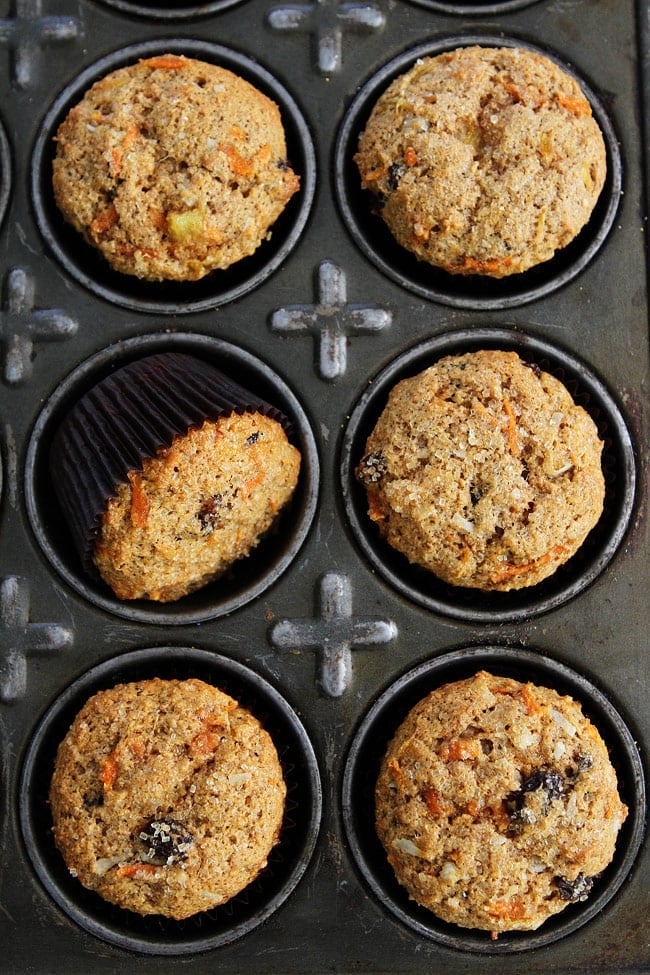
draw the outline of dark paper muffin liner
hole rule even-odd
[[[595,581],[613,559],[626,534],[635,504],[637,478],[634,446],[624,418],[609,391],[585,363],[535,335],[520,330],[476,326],[439,334],[405,351],[372,380],[351,413],[342,446],[341,469],[343,498],[350,524],[362,552],[396,590],[427,609],[468,622],[498,623],[525,619],[545,613],[575,597]],[[534,585],[503,593],[449,585],[424,568],[408,561],[406,557],[391,547],[368,516],[367,492],[355,477],[354,470],[364,454],[366,441],[385,405],[391,389],[401,380],[418,374],[445,355],[457,355],[482,349],[497,349],[516,352],[523,360],[549,373],[564,384],[575,402],[591,415],[604,446],[601,461],[605,483],[604,508],[599,520],[575,554],[550,576]]]
[[[33,868],[48,894],[77,925],[104,941],[142,954],[185,955],[212,949],[246,935],[268,919],[291,894],[308,867],[318,835],[322,809],[322,789],[316,759],[308,735],[290,703],[260,675],[244,665],[219,654],[195,648],[163,647],[134,650],[98,664],[65,689],[51,704],[34,731],[23,762],[19,813],[23,840]],[[270,852],[267,866],[247,888],[223,905],[178,922],[158,915],[142,916],[116,906],[83,887],[69,872],[53,840],[51,815],[47,799],[57,748],[79,710],[98,690],[155,677],[165,679],[200,679],[226,692],[257,717],[273,739],[283,770],[287,791],[284,820],[278,844]]]
[[[155,457],[159,449],[170,446],[175,436],[185,435],[190,428],[236,413],[258,412],[278,420],[287,428],[290,422],[276,409],[208,363],[181,352],[166,352],[134,361],[105,378],[86,394],[66,417],[55,435],[50,454],[50,466],[53,485],[85,568],[92,572],[92,555],[99,524],[108,500],[132,470],[141,470],[143,459]]]
[[[216,618],[251,600],[275,581],[295,557],[305,539],[316,510],[320,464],[311,428],[301,406],[279,377],[262,362],[238,346],[198,334],[178,333],[171,335],[156,333],[117,343],[83,363],[55,391],[41,413],[33,430],[26,462],[25,492],[29,517],[37,539],[50,562],[76,590],[93,603],[128,619],[172,624]],[[292,444],[301,452],[301,468],[297,488],[265,536],[246,558],[236,561],[220,579],[173,603],[118,599],[99,576],[91,557],[98,525],[109,498],[131,470],[141,469],[143,459],[205,421],[254,409],[282,423]]]
[[[520,306],[550,294],[567,284],[583,271],[606,242],[618,210],[622,185],[622,165],[618,140],[608,114],[589,84],[555,53],[518,38],[477,33],[427,41],[395,57],[370,77],[357,93],[348,110],[339,131],[335,154],[335,188],[342,216],[350,234],[364,256],[374,263],[391,280],[419,296],[456,308],[483,309],[502,309]],[[369,190],[362,189],[360,175],[353,158],[358,148],[358,141],[376,102],[394,79],[408,71],[418,59],[473,45],[484,47],[518,47],[544,55],[577,80],[591,107],[604,139],[607,164],[605,183],[589,220],[576,236],[549,259],[521,272],[497,279],[486,276],[451,274],[418,258],[398,243],[377,211],[377,200]]]
[[[342,812],[351,854],[359,871],[381,907],[393,918],[423,937],[455,949],[487,955],[506,954],[544,947],[576,931],[603,910],[630,874],[644,837],[646,809],[645,781],[642,763],[633,735],[615,705],[587,677],[539,651],[517,647],[479,646],[458,648],[424,662],[395,680],[377,699],[358,725],[346,759],[342,787]],[[500,933],[497,940],[491,940],[489,932],[466,928],[443,921],[416,903],[398,883],[376,833],[374,823],[374,790],[380,764],[389,742],[412,707],[436,687],[472,676],[481,670],[550,688],[575,699],[603,737],[616,772],[620,797],[629,810],[619,833],[612,863],[594,880],[593,890],[585,901],[568,905],[564,910],[548,918],[537,930]]]

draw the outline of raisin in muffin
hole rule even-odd
[[[550,689],[479,671],[474,677],[439,687],[418,703],[399,727],[384,756],[376,787],[376,827],[397,879],[413,899],[445,921],[498,934],[513,930],[533,930],[570,903],[587,899],[595,878],[613,859],[618,832],[628,813],[618,794],[617,779],[604,742],[577,702]]]
[[[382,217],[399,244],[424,261],[453,274],[477,274],[497,278],[521,272],[550,259],[558,249],[565,247],[588,221],[605,182],[606,154],[602,133],[577,82],[547,57],[526,49],[471,46],[419,59],[408,72],[395,79],[374,106],[355,156],[364,187],[376,195]]]
[[[222,67],[183,56],[168,54],[145,59],[113,72],[93,85],[58,128],[53,174],[54,199],[66,220],[119,272],[150,280],[194,281],[254,253],[300,185],[287,160],[285,134],[278,106],[250,83]]]
[[[283,820],[286,789],[276,747],[261,723],[228,694],[199,680],[165,680],[155,678],[101,690],[87,701],[59,746],[49,794],[56,843],[72,875],[109,902],[142,915],[157,914],[180,920],[235,898],[263,869],[278,838]]]
[[[603,512],[604,480],[601,464],[602,443],[592,419],[557,378],[523,362],[515,352],[484,350],[442,358],[418,375],[399,382],[389,393],[388,402],[368,439],[356,475],[367,491],[369,516],[387,542],[411,562],[425,568],[449,584],[483,590],[506,591],[533,585],[550,576],[578,550]]]

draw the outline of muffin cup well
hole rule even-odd
[[[170,335],[157,333],[120,342],[95,355],[75,369],[59,386],[46,404],[33,429],[28,449],[25,470],[25,495],[30,522],[39,544],[52,565],[75,590],[92,603],[121,617],[141,622],[179,624],[217,618],[246,604],[275,582],[295,557],[306,537],[316,510],[319,479],[319,462],[313,433],[303,409],[291,391],[270,368],[247,352],[226,342],[197,334],[181,333]],[[235,563],[221,578],[175,603],[161,604],[144,600],[120,601],[96,574],[87,571],[66,527],[52,484],[49,461],[50,446],[64,416],[81,397],[118,367],[157,353],[169,351],[184,352],[214,365],[236,383],[253,390],[260,399],[272,404],[290,422],[289,439],[300,451],[302,460],[298,485],[292,499],[280,513],[271,529],[249,556]]]
[[[579,594],[597,578],[615,555],[627,530],[634,504],[636,488],[636,466],[634,449],[628,429],[615,401],[600,380],[580,361],[568,353],[539,338],[515,330],[478,327],[441,334],[415,346],[400,355],[370,383],[352,411],[343,439],[340,464],[343,498],[350,525],[359,546],[374,568],[398,591],[413,601],[435,612],[469,622],[493,623],[531,618],[556,608]],[[599,521],[575,555],[548,578],[533,586],[508,592],[488,592],[448,585],[422,567],[412,564],[384,540],[368,516],[366,490],[356,481],[354,470],[364,454],[366,441],[386,403],[389,392],[399,380],[418,374],[443,356],[461,354],[480,349],[497,349],[517,352],[524,361],[535,364],[564,383],[575,401],[590,414],[604,443],[602,463],[606,483],[604,509]]]
[[[11,153],[9,143],[4,126],[0,122],[0,227],[2,224],[7,208],[11,191],[12,177],[12,166]]]
[[[120,947],[145,954],[186,955],[218,947],[249,933],[269,918],[291,894],[307,868],[317,840],[322,808],[322,793],[319,773],[311,743],[292,706],[263,678],[242,664],[221,655],[194,648],[163,647],[133,651],[103,662],[76,680],[54,701],[37,726],[24,757],[21,776],[19,817],[26,852],[46,892],[78,925],[95,936]],[[122,683],[154,678],[171,679],[198,678],[218,687],[247,707],[262,723],[273,739],[283,768],[287,789],[286,809],[280,840],[269,855],[268,865],[248,887],[228,903],[180,922],[155,915],[144,917],[112,905],[93,892],[86,890],[69,872],[53,841],[51,816],[47,799],[57,748],[82,705],[97,691]]]
[[[338,135],[334,159],[335,189],[341,214],[349,232],[360,250],[389,278],[415,294],[452,307],[475,309],[503,309],[522,305],[550,294],[576,277],[594,257],[607,238],[618,209],[622,183],[622,166],[618,142],[610,120],[602,105],[585,81],[558,57],[525,41],[502,36],[472,35],[430,41],[402,53],[386,64],[362,86],[349,107]],[[607,172],[605,184],[588,223],[567,246],[557,251],[553,258],[526,271],[499,279],[476,275],[454,275],[418,259],[398,243],[376,211],[376,202],[370,191],[362,190],[360,176],[353,158],[357,150],[359,137],[377,100],[393,80],[410,69],[417,59],[472,45],[487,47],[518,47],[536,52],[552,59],[566,72],[578,80],[602,132],[606,148]]]
[[[491,0],[472,0],[452,2],[444,2],[444,0],[411,0],[416,4],[443,13],[456,14],[464,16],[473,15],[486,15],[505,14],[516,11],[540,2],[540,0],[502,0],[495,2]]]
[[[209,310],[237,299],[260,285],[280,266],[300,238],[310,211],[315,189],[315,151],[308,128],[292,96],[265,68],[245,55],[218,45],[191,39],[149,41],[123,48],[106,56],[84,70],[55,100],[46,113],[34,147],[31,165],[31,192],[37,223],[46,243],[68,273],[92,293],[117,305],[142,312],[173,314]],[[169,52],[217,64],[245,79],[278,104],[285,130],[288,159],[301,180],[300,189],[274,224],[269,237],[253,254],[222,270],[216,270],[195,282],[148,281],[114,271],[97,250],[84,241],[82,235],[65,222],[55,203],[52,187],[52,163],[55,153],[54,135],[68,112],[94,83],[109,73],[138,60]]]
[[[610,699],[584,676],[540,652],[509,647],[485,646],[464,648],[442,654],[401,676],[379,696],[359,725],[347,755],[342,784],[342,813],[350,850],[357,867],[382,908],[420,935],[454,949],[485,954],[503,954],[543,947],[577,930],[597,915],[615,895],[632,868],[643,838],[645,819],[645,786],[643,766],[632,734]],[[375,831],[373,795],[380,763],[391,738],[412,707],[435,687],[471,676],[481,670],[554,689],[580,702],[587,717],[594,723],[608,747],[618,779],[620,796],[630,812],[620,832],[613,861],[595,881],[593,890],[586,901],[569,905],[535,931],[505,933],[491,941],[489,932],[466,929],[444,922],[409,898],[396,879]]]
[[[246,2],[246,0],[210,0],[206,2],[188,3],[184,4],[177,0],[96,0],[101,4],[117,10],[123,13],[137,15],[151,19],[168,21],[193,19],[220,12],[234,5]]]

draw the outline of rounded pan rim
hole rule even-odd
[[[49,896],[82,929],[110,944],[143,954],[186,955],[217,948],[244,936],[269,919],[291,895],[307,869],[315,849],[321,823],[323,799],[321,779],[313,747],[305,729],[289,701],[261,675],[236,660],[208,650],[170,646],[139,649],[105,660],[78,677],[53,701],[38,722],[21,763],[18,813],[22,840],[31,865]],[[35,775],[53,762],[56,744],[85,700],[96,691],[121,682],[155,677],[198,677],[223,688],[259,716],[272,735],[285,769],[288,790],[283,833],[262,875],[226,905],[179,922],[155,916],[143,917],[105,902],[98,895],[86,890],[68,873],[49,830],[36,822],[43,813],[49,781],[40,785],[38,798],[30,787]],[[308,793],[300,799],[292,793],[301,789]]]
[[[40,548],[57,573],[80,595],[92,604],[116,616],[137,622],[170,625],[204,622],[230,614],[258,597],[277,581],[295,559],[309,533],[318,503],[320,464],[316,442],[310,421],[296,395],[272,368],[246,350],[227,341],[203,334],[179,331],[172,333],[150,333],[119,341],[99,351],[80,364],[57,386],[40,411],[29,438],[24,469],[25,500],[29,522]],[[302,452],[301,472],[296,493],[269,533],[247,557],[235,563],[226,583],[224,577],[174,603],[158,603],[142,600],[120,601],[100,579],[94,580],[82,568],[79,556],[71,551],[53,516],[59,509],[47,486],[48,480],[46,452],[50,432],[69,405],[113,367],[129,360],[169,349],[185,351],[218,363],[224,372],[232,371],[235,376],[252,377],[259,391],[269,391],[265,398],[280,408],[292,423],[294,432],[290,438]],[[276,544],[280,525],[284,526],[283,538]]]
[[[444,2],[444,0],[409,0],[414,4],[443,13],[456,14],[461,16],[476,15],[490,15],[513,12],[534,5],[541,0],[485,0],[485,2]]]
[[[220,12],[238,4],[246,2],[246,0],[207,0],[209,2],[180,4],[168,0],[168,3],[141,3],[136,0],[95,0],[95,3],[113,8],[123,13],[136,15],[158,20],[185,20],[203,17]]]
[[[609,697],[588,678],[557,659],[529,648],[487,644],[462,647],[421,662],[381,691],[357,726],[344,761],[341,794],[341,811],[345,833],[356,868],[384,911],[422,937],[460,951],[489,955],[510,954],[544,947],[572,933],[596,917],[614,897],[631,872],[644,839],[646,815],[645,773],[634,735]],[[553,688],[579,701],[609,747],[620,746],[623,752],[612,756],[619,778],[619,790],[630,811],[620,833],[614,860],[598,879],[593,893],[585,903],[573,904],[546,920],[537,931],[504,933],[495,941],[490,939],[489,932],[466,929],[443,921],[411,900],[394,877],[374,829],[374,804],[367,799],[373,794],[378,765],[390,738],[410,709],[434,687],[472,675],[482,669]],[[362,791],[366,798],[364,810],[360,812],[355,796]]]
[[[429,40],[403,51],[386,63],[362,85],[347,108],[336,139],[333,161],[335,198],[344,224],[353,240],[364,256],[391,280],[418,296],[453,308],[477,310],[501,310],[521,306],[551,294],[577,277],[592,261],[608,237],[618,211],[623,183],[623,168],[619,142],[605,107],[585,79],[563,60],[558,53],[518,37],[486,34],[462,34]],[[589,221],[575,238],[550,259],[524,272],[497,279],[449,274],[418,259],[397,243],[379,216],[374,214],[368,191],[361,190],[360,179],[352,158],[359,134],[376,100],[394,78],[407,71],[417,59],[472,45],[484,47],[519,47],[546,56],[578,81],[591,106],[604,138],[607,156],[607,172],[605,184]]]
[[[189,38],[161,38],[133,44],[103,56],[82,70],[57,96],[46,112],[32,150],[30,177],[31,199],[37,225],[43,239],[64,270],[88,291],[111,303],[134,311],[172,315],[210,310],[238,299],[261,285],[282,265],[297,244],[306,226],[314,199],[316,183],[316,154],[309,128],[294,98],[279,80],[257,61],[237,50],[207,41]],[[196,282],[150,282],[112,270],[97,250],[85,243],[79,233],[65,223],[54,202],[49,175],[53,153],[53,136],[67,112],[97,79],[138,59],[169,51],[218,64],[249,81],[279,105],[287,139],[287,154],[301,156],[292,160],[301,179],[300,189],[271,228],[272,234],[253,254],[220,271],[215,271]]]
[[[0,120],[0,225],[1,227],[8,207],[12,184],[13,174],[11,151],[9,140],[3,123]]]
[[[629,430],[615,400],[603,382],[580,360],[565,349],[521,329],[476,326],[442,333],[419,342],[398,355],[372,379],[353,407],[343,435],[339,468],[343,501],[348,523],[359,548],[368,561],[395,590],[412,601],[436,613],[470,623],[499,623],[533,618],[557,608],[582,593],[599,577],[617,553],[628,530],[635,504],[637,479],[635,450]],[[597,406],[601,423],[606,425],[610,452],[616,455],[618,488],[612,501],[607,499],[603,515],[576,554],[550,577],[534,586],[502,593],[491,593],[447,585],[426,570],[411,564],[383,540],[368,519],[365,493],[354,477],[354,469],[362,455],[366,439],[386,400],[389,390],[400,379],[416,374],[441,357],[483,348],[514,350],[525,360],[552,364],[545,371],[564,370],[579,387],[591,400],[588,413]]]

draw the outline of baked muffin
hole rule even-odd
[[[194,678],[182,681],[154,679],[119,685],[96,694],[83,706],[58,749],[49,793],[55,841],[73,877],[111,903],[143,915],[156,914],[179,920],[226,902],[243,890],[264,869],[270,852],[278,840],[283,819],[286,788],[277,752],[269,735],[254,716],[221,690]]]
[[[256,251],[300,184],[287,161],[284,129],[277,105],[248,82],[223,67],[178,55],[165,53],[116,70],[93,85],[58,128],[52,183],[56,202],[66,220],[120,272],[150,280],[196,281],[216,269],[224,269]]]
[[[601,466],[602,445],[592,418],[575,403],[561,381],[521,360],[515,352],[486,350],[444,357],[418,375],[398,382],[366,443],[365,453],[355,471],[367,492],[370,518],[388,543],[408,559],[451,585],[487,590],[506,591],[534,585],[552,574],[577,551],[603,512],[604,478]]]
[[[411,69],[393,81],[379,98],[360,137],[356,160],[364,187],[376,195],[381,215],[398,243],[424,261],[453,274],[477,274],[497,278],[521,272],[551,258],[557,250],[566,246],[588,221],[603,186],[606,173],[606,152],[603,138],[588,101],[575,80],[546,57],[526,49],[470,46],[417,60]]]
[[[54,486],[83,563],[96,570],[121,600],[175,601],[221,576],[235,561],[249,554],[271,527],[283,507],[289,502],[298,482],[301,454],[288,440],[283,414],[232,381],[210,364],[182,353],[162,353],[140,359],[109,375],[81,398],[56,431],[49,465]]]
[[[510,930],[533,930],[570,903],[587,899],[595,879],[613,859],[617,835],[628,813],[618,794],[616,775],[599,733],[575,701],[550,689],[479,671],[474,677],[438,687],[413,708],[397,731],[384,756],[376,786],[376,829],[397,879],[413,899],[445,921],[498,934]]]

